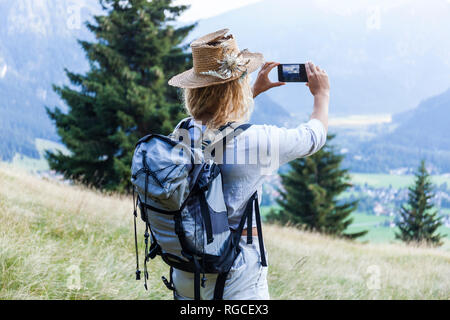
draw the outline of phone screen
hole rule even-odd
[[[305,64],[282,64],[278,65],[278,77],[279,81],[284,82],[308,82],[306,71]]]

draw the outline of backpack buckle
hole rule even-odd
[[[163,276],[161,277],[163,282],[168,289],[172,291],[175,291],[175,289],[172,283],[169,282],[166,277]]]
[[[148,255],[148,258],[153,259],[157,256],[156,255],[160,252],[160,246],[155,242],[154,241],[151,245]]]

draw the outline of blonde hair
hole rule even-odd
[[[208,128],[215,129],[231,121],[246,121],[249,119],[254,107],[253,99],[253,95],[248,75],[225,83],[199,88],[190,89],[188,88],[184,89],[184,101],[187,112],[195,119],[202,119]]]

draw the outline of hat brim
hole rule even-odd
[[[214,85],[225,83],[236,79],[240,77],[242,73],[238,74],[227,79],[222,79],[214,76],[208,75],[199,74],[195,72],[193,68],[190,69],[171,78],[168,82],[169,85],[182,88],[199,88]],[[263,65],[264,61],[264,56],[260,53],[254,53],[247,51],[242,51],[242,58],[250,60],[247,66],[247,73],[252,73]]]

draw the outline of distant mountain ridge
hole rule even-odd
[[[386,172],[390,169],[395,168],[413,168],[417,167],[421,159],[426,159],[428,163],[435,172],[442,173],[450,173],[450,88],[441,94],[422,101],[417,108],[398,115],[393,119],[398,126],[391,132],[383,134],[376,138],[355,147],[352,152],[360,160],[352,162],[351,166],[354,170],[366,172],[372,172],[374,168]]]

